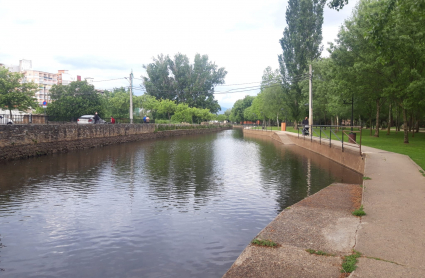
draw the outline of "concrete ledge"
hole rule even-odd
[[[360,218],[352,216],[351,212],[360,206],[362,188],[358,185],[336,183],[325,188],[313,195],[284,210],[265,228],[255,238],[272,240],[282,246],[278,248],[269,248],[251,245],[246,248],[224,276],[226,278],[235,277],[340,277],[341,261],[340,255],[346,255],[350,254],[355,244],[356,234],[360,224]],[[336,256],[320,256],[308,253],[305,249],[312,249],[318,251],[322,251]]]
[[[249,245],[243,252],[234,264],[222,278],[241,277],[247,278],[272,277],[294,277],[292,278],[316,277],[320,278],[339,277],[340,273],[338,268],[341,264],[342,260],[338,257],[312,255],[302,249],[291,246],[283,246],[276,248],[259,247]]]

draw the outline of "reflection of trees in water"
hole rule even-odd
[[[289,205],[295,203],[329,185],[334,182],[357,183],[361,183],[361,175],[329,159],[299,147],[293,146],[284,146],[277,142],[266,137],[249,135],[244,138],[258,143],[260,156],[260,166],[262,179],[264,182],[262,186],[267,191],[272,191],[276,192],[277,201],[279,205],[278,211],[281,211]]]
[[[73,192],[75,196],[84,198],[102,184],[97,180],[103,171],[110,171],[109,164],[111,160],[120,161],[120,157],[125,156],[125,153],[131,151],[131,147],[124,144],[108,147],[84,150],[62,154],[58,154],[9,162],[1,166],[0,185],[0,207],[13,200],[21,200],[28,197],[33,198],[37,195],[39,191],[43,191],[49,188],[56,191],[60,197],[61,192]]]
[[[146,150],[145,157],[145,169],[151,191],[158,199],[173,200],[177,199],[182,201],[178,205],[182,205],[193,199],[196,204],[200,205],[209,198],[205,197],[214,192],[215,188],[215,182],[211,177],[215,175],[214,164],[214,151],[213,142],[217,136],[215,133],[201,136],[188,136],[170,141],[157,141],[150,149]]]

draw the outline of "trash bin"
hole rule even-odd
[[[351,133],[348,134],[349,139],[349,143],[351,143],[355,144],[356,142],[356,133],[351,132]]]
[[[286,131],[286,123],[281,123],[281,131]]]

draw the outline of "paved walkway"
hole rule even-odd
[[[359,259],[358,268],[349,277],[425,277],[425,217],[425,177],[419,172],[420,167],[411,160],[408,156],[368,147],[362,147],[362,151],[366,156],[364,176],[372,179],[364,181],[363,202],[364,209],[367,215],[362,217],[356,235],[354,249],[362,253],[363,257]],[[311,269],[312,264],[316,270],[300,277],[338,277],[338,274],[325,273],[321,263],[309,260],[307,268],[301,265],[300,269]],[[270,275],[263,275],[260,277],[299,277],[283,271],[277,266],[278,273],[269,271]],[[288,143],[288,138],[297,137],[296,133],[277,131],[276,133]],[[340,142],[331,141],[334,147],[342,146]],[[270,254],[264,257],[264,262],[274,256]],[[344,148],[359,150],[344,144]],[[290,259],[282,257],[281,264]],[[248,247],[245,251],[249,252],[252,247]],[[285,227],[275,227],[280,230]],[[240,277],[233,275],[227,277]],[[313,141],[319,139],[313,137]],[[309,222],[305,222],[306,228]]]

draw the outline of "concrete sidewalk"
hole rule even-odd
[[[329,194],[331,186],[322,190],[321,204],[316,204],[314,217],[311,217],[313,212],[304,201],[311,199],[314,195],[283,212],[258,235],[259,238],[270,239],[281,244],[279,248],[273,249],[249,245],[224,277],[339,277],[341,266],[341,258],[312,255],[303,253],[306,248],[324,251],[339,255],[349,254],[351,247],[362,253],[357,268],[349,277],[425,277],[425,267],[423,263],[425,255],[425,177],[419,172],[420,168],[408,156],[362,146],[362,151],[365,158],[364,176],[372,179],[364,181],[362,204],[367,215],[362,217],[357,226],[340,200],[331,197],[335,194]],[[284,144],[297,144],[298,134],[289,132],[275,131]],[[357,153],[359,149],[344,143],[344,150]],[[323,231],[336,236],[340,231],[340,241],[335,241],[338,237],[323,237]],[[342,148],[341,142],[332,140],[332,148]],[[323,149],[330,142],[322,139]],[[319,138],[313,137],[312,141],[318,144]],[[347,241],[354,232],[353,242]],[[352,204],[344,196],[345,200],[347,206]],[[331,203],[336,207],[322,207]],[[311,141],[310,136],[304,139]],[[330,226],[324,225],[330,222]]]
[[[357,241],[355,249],[367,257],[372,257],[377,259],[361,258],[357,269],[351,276],[356,277],[425,277],[425,266],[424,262],[425,254],[425,177],[418,171],[422,169],[407,156],[370,147],[362,146],[362,152],[366,155],[364,176],[372,179],[364,181],[363,204],[366,216],[362,217],[362,222],[357,235]],[[295,137],[299,135],[288,132],[277,132],[282,136],[283,134]],[[341,147],[341,142],[332,141],[332,145]],[[344,148],[356,150],[345,143]],[[315,141],[319,139],[312,137]]]

